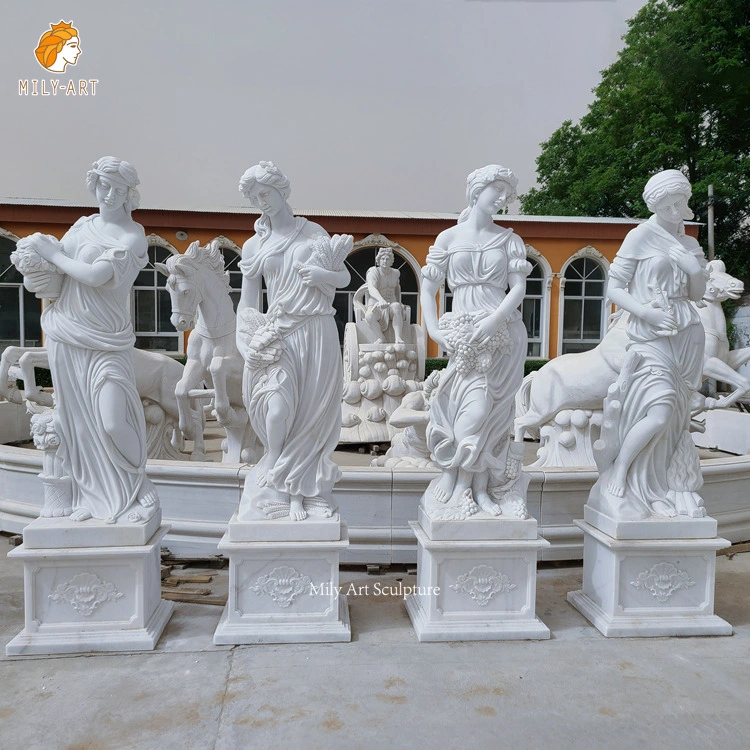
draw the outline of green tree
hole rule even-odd
[[[707,186],[713,182],[715,191],[717,256],[724,258],[729,271],[747,278],[750,274],[750,0],[650,0],[629,22],[624,46],[615,63],[603,72],[588,112],[577,125],[566,120],[543,145],[537,164],[538,186],[521,197],[522,212],[531,214],[647,217],[648,213],[640,194],[649,175],[666,168],[681,168],[693,185],[692,205],[698,221],[707,221]]]

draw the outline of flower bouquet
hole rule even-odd
[[[13,264],[24,277],[24,285],[29,291],[34,292],[37,298],[56,299],[60,294],[64,274],[58,270],[56,266],[43,258],[35,249],[35,241],[42,238],[60,245],[59,240],[50,235],[43,235],[35,234],[18,241],[15,251],[11,253],[10,259]]]

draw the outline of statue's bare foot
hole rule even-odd
[[[676,517],[677,513],[675,509],[670,505],[663,501],[656,501],[651,504],[652,511],[658,515],[664,517]]]
[[[449,471],[444,471],[440,479],[433,489],[433,495],[436,501],[443,504],[447,503],[453,493],[456,478],[454,473]]]
[[[487,492],[481,491],[482,492],[477,492],[475,500],[481,509],[482,510],[492,515],[497,516],[501,515],[502,511],[500,506],[492,500]]]
[[[156,488],[148,477],[145,477],[143,481],[138,495],[137,502],[144,508],[150,508],[155,506],[158,500],[158,494]]]
[[[303,520],[307,517],[307,513],[304,508],[302,496],[295,496],[291,498],[289,512],[289,518],[294,521],[298,521]]]
[[[87,509],[82,507],[77,509],[72,512],[70,517],[72,521],[80,522],[92,518],[92,513]]]

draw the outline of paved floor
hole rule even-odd
[[[516,750],[555,748],[680,748],[750,748],[750,553],[718,560],[716,612],[735,626],[735,636],[725,638],[605,639],[565,602],[566,592],[580,587],[581,567],[545,567],[539,571],[538,614],[553,632],[550,642],[418,644],[400,598],[385,596],[349,597],[354,642],[349,644],[213,647],[212,638],[220,607],[179,603],[155,653],[0,659],[0,748],[90,750],[117,748],[197,749],[272,748],[512,748]],[[4,558],[6,540],[0,537],[0,649],[23,627],[21,565]],[[415,582],[413,577],[396,571],[379,578],[346,569],[341,582],[361,584]]]

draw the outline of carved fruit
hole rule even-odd
[[[358,382],[351,381],[345,384],[344,388],[343,399],[346,403],[351,404],[357,403],[361,400],[360,385]]]
[[[405,393],[406,389],[406,384],[404,380],[397,375],[391,375],[383,382],[383,390],[388,396],[398,397]]]
[[[381,396],[383,391],[382,387],[378,381],[374,379],[369,379],[360,384],[360,392],[365,399],[373,400]]]

